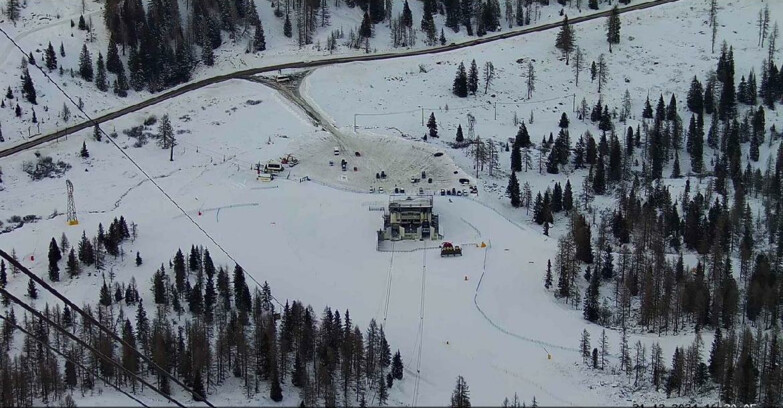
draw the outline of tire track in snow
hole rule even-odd
[[[476,308],[486,321],[501,332],[517,339],[544,347],[548,347],[565,351],[580,353],[580,351],[576,348],[563,346],[532,338],[516,334],[504,328],[493,321],[481,308],[477,300],[481,284],[486,273],[486,265],[487,253],[489,252],[490,246],[485,249],[485,254],[483,270],[475,291],[473,301]]]
[[[66,128],[16,145],[0,151],[0,157],[4,157],[39,145],[99,124],[125,115],[192,91],[214,84],[251,75],[277,71],[283,69],[312,68],[331,65],[365,61],[378,61],[390,59],[439,54],[500,40],[559,28],[561,24],[560,20],[553,22],[475,39],[456,44],[418,50],[354,56],[346,56],[308,61],[291,62],[269,66],[253,68],[215,76],[186,84],[140,102]],[[618,9],[621,14],[645,9],[679,1],[680,0],[653,0],[628,6]],[[571,24],[576,24],[602,18],[607,17],[612,10],[604,10],[595,13],[579,16],[570,20]]]
[[[417,373],[414,391],[412,406],[417,406],[420,387],[421,360],[424,338],[423,339],[424,325],[425,299],[426,289],[426,251],[423,251],[423,258],[422,281],[421,289],[420,314],[419,330],[417,336],[419,340],[416,360],[416,373]]]

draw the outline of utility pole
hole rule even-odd
[[[478,180],[479,174],[480,150],[480,137],[477,136],[475,140],[474,141],[475,147],[474,154],[476,158],[476,162],[475,166],[476,170],[476,177]]]

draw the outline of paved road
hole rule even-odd
[[[365,61],[374,61],[423,55],[443,53],[500,40],[553,29],[560,27],[561,22],[556,22],[479,38],[461,43],[419,50],[329,58],[311,61],[301,61],[248,69],[208,78],[187,84],[178,88],[170,90],[138,103],[104,115],[66,128],[50,134],[38,137],[0,151],[0,158],[12,155],[39,145],[82,130],[90,127],[97,123],[103,123],[181,95],[210,85],[230,80],[283,69],[300,68],[311,68],[323,66]],[[621,13],[646,9],[678,1],[679,0],[658,0],[626,6],[620,9]],[[601,12],[577,17],[570,20],[571,24],[576,24],[605,17],[609,14],[611,10],[606,10]]]

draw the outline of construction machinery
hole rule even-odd
[[[462,256],[462,250],[460,246],[456,246],[449,242],[444,242],[441,246],[441,257],[454,256]]]
[[[284,165],[288,165],[288,167],[292,167],[296,166],[299,162],[300,161],[291,154],[287,154],[285,157],[281,157],[280,162]]]

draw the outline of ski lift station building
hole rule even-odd
[[[391,195],[387,209],[384,213],[383,218],[384,224],[382,229],[378,231],[378,240],[415,240],[430,239],[434,240],[442,238],[439,232],[438,215],[433,213],[433,195],[425,195],[411,196],[405,195]]]

